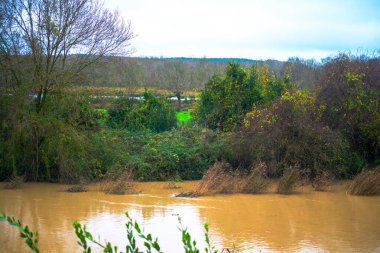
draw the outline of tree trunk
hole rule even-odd
[[[181,103],[181,93],[180,92],[176,94],[176,96],[178,100],[178,111],[181,111],[181,106],[182,108]]]

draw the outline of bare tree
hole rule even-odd
[[[192,73],[190,65],[186,66],[186,63],[176,60],[172,60],[174,61],[167,61],[166,66],[165,85],[167,89],[171,90],[178,101],[178,111],[181,110],[181,102],[182,96],[185,90],[190,86],[191,78],[191,73]]]
[[[26,87],[26,91],[36,94],[36,111],[39,112],[44,105],[48,92],[73,82],[80,72],[88,66],[105,56],[114,55],[127,55],[131,53],[130,40],[134,37],[130,22],[125,23],[118,13],[109,11],[97,0],[0,0],[0,67],[4,75],[3,81],[15,90]]]

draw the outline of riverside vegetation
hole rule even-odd
[[[0,179],[17,182],[21,175],[24,180],[74,183],[107,180],[110,174],[122,178],[126,171],[131,172],[135,181],[169,180],[173,181],[199,179],[205,175],[205,181],[209,181],[210,173],[204,174],[210,168],[223,167],[223,173],[219,169],[214,180],[220,182],[224,173],[225,181],[238,180],[227,189],[219,184],[220,190],[210,192],[265,192],[267,179],[286,177],[292,182],[283,182],[290,187],[300,180],[312,182],[317,190],[326,189],[332,180],[351,178],[363,171],[369,170],[379,164],[380,137],[379,88],[379,59],[359,56],[340,55],[322,65],[314,67],[319,74],[313,89],[307,89],[292,82],[292,69],[287,64],[282,75],[276,75],[267,67],[254,64],[246,68],[237,63],[230,63],[222,75],[218,74],[211,77],[197,101],[191,104],[191,111],[176,113],[176,107],[167,98],[145,91],[143,99],[135,100],[122,96],[113,98],[106,109],[93,108],[90,96],[56,92],[46,97],[45,106],[38,112],[34,111],[35,101],[28,96],[16,93],[12,96],[1,96],[1,148]],[[253,179],[243,183],[248,174]],[[207,188],[202,181],[203,195]],[[256,167],[266,168],[257,172]]]
[[[131,54],[130,42],[135,36],[129,22],[124,22],[117,12],[108,11],[98,0],[68,0],[46,1],[4,0],[0,7],[0,181],[8,181],[7,188],[18,189],[24,181],[72,183],[76,185],[66,190],[73,192],[86,191],[86,183],[102,181],[104,192],[112,194],[136,193],[132,181],[172,181],[203,179],[193,193],[184,195],[197,196],[222,193],[263,193],[267,191],[270,179],[278,180],[278,194],[290,194],[300,182],[311,182],[316,190],[327,190],[332,180],[356,178],[347,192],[358,195],[379,195],[380,133],[380,56],[340,54],[321,63],[293,58],[286,62],[237,59],[232,61],[197,59],[140,59],[125,57]],[[127,217],[128,246],[126,252],[137,252],[133,230],[144,240],[147,253],[160,247],[150,235],[143,235],[137,224]],[[90,252],[86,240],[92,241],[108,252],[118,251],[110,244],[100,245],[85,228],[78,223],[73,224],[83,251]],[[38,253],[36,235],[18,221],[1,213],[0,218],[17,227],[31,249]],[[181,229],[185,252],[199,252],[196,244],[185,229]],[[97,90],[117,90],[122,86],[122,93],[109,96],[96,96],[82,87],[97,86]],[[200,95],[192,104],[182,104],[185,92]],[[145,87],[154,88],[160,94],[144,89],[143,96],[129,97]],[[177,103],[170,100],[167,96],[176,96]],[[205,252],[216,252],[211,247]],[[209,245],[206,225],[206,243]]]

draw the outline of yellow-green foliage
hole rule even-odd
[[[244,125],[233,140],[232,143],[235,156],[231,162],[243,168],[247,169],[261,161],[267,163],[269,176],[280,176],[285,168],[299,164],[301,170],[307,172],[312,179],[325,170],[333,170],[340,175],[342,171],[344,156],[348,146],[338,133],[324,126],[319,121],[320,113],[324,109],[314,107],[315,97],[305,91],[296,90],[291,92],[286,92],[278,99],[269,105],[256,106],[251,112],[247,113],[244,121]]]
[[[251,110],[253,106],[270,102],[283,94],[286,90],[290,88],[290,82],[287,77],[279,78],[269,72],[268,68],[254,65],[247,69],[243,68],[237,63],[229,63],[224,76],[213,76],[206,85],[205,90],[201,95],[195,111],[195,118],[202,123],[211,128],[218,128],[226,131],[235,129],[240,125],[245,114]]]
[[[292,112],[296,114],[301,114],[308,113],[308,111],[313,114],[319,114],[322,109],[324,108],[320,108],[316,113],[314,110],[315,97],[314,97],[308,92],[300,90],[294,91],[287,91],[280,97],[278,101],[274,103],[270,106],[259,107],[255,106],[252,111],[247,113],[244,119],[244,124],[245,128],[249,128],[251,126],[251,122],[254,122],[256,124],[262,129],[267,126],[269,126],[276,123],[277,120],[279,120],[280,115],[277,114],[279,107],[284,103],[288,103],[292,104]],[[313,112],[310,111],[312,108]]]
[[[370,163],[374,163],[378,162],[380,154],[380,80],[379,72],[380,66],[379,58],[371,59],[363,56],[357,57],[342,54],[332,60],[323,66],[323,71],[320,77],[320,87],[318,88],[316,104],[325,106],[325,110],[322,114],[321,120],[330,127],[338,130],[346,137],[349,142],[351,147],[356,151],[361,158]],[[361,168],[352,169],[352,174],[356,174]]]

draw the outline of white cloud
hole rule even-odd
[[[375,1],[330,1],[326,0],[312,1],[290,0],[275,1],[245,0],[161,0],[119,1],[114,0],[106,2],[106,6],[112,9],[118,8],[124,17],[131,20],[134,30],[139,36],[131,42],[137,50],[137,55],[154,56],[238,57],[251,58],[268,58],[285,59],[291,56],[311,57],[318,58],[330,55],[334,52],[348,50],[355,50],[360,47],[372,50],[380,44],[380,17],[377,13],[380,5]]]

